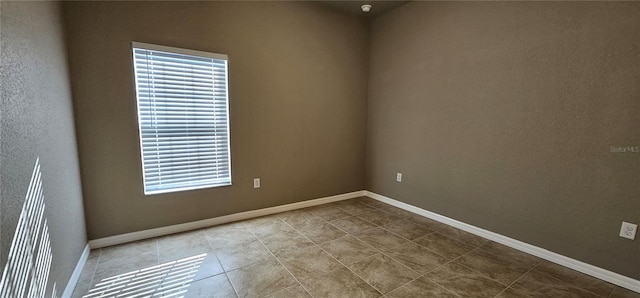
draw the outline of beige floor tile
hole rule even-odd
[[[146,240],[136,241],[134,242],[102,248],[101,261],[110,259],[115,258],[121,258],[131,256],[136,256],[142,254],[155,254],[157,251],[157,239],[148,239]]]
[[[184,284],[195,280],[199,270],[206,256],[202,255],[164,263],[148,267],[141,266],[136,270],[117,275],[106,274],[103,272],[96,273],[92,287],[88,294],[88,297],[130,297],[138,295],[143,296],[149,295],[157,290],[170,291],[178,291]]]
[[[601,296],[605,297],[611,293],[614,287],[613,285],[601,280],[576,271],[556,264],[551,263],[545,260],[541,260],[541,262],[534,269],[534,270],[545,274],[560,280],[570,285],[583,289]]]
[[[374,199],[367,197],[358,197],[351,200],[361,203],[363,203],[369,206],[377,209],[378,208],[388,206],[388,204],[384,203]]]
[[[388,205],[384,206],[382,206],[378,208],[378,209],[390,214],[405,219],[403,218],[408,218],[414,216],[415,214],[406,210],[394,206]]]
[[[228,271],[245,266],[260,262],[265,261],[271,257],[271,253],[257,240],[236,246],[219,248],[214,251],[225,271]]]
[[[339,205],[344,201],[334,201],[336,202],[332,202],[319,205],[313,206],[316,207],[320,207],[324,206],[331,207],[339,207]]]
[[[316,298],[327,297],[381,297],[380,293],[346,268],[341,268],[307,280],[302,282],[305,288],[308,289],[311,295]]]
[[[196,246],[179,246],[164,248],[159,248],[158,250],[159,262],[162,263],[170,261],[177,260],[184,258],[198,255],[208,253],[213,255],[213,250],[208,243]]]
[[[426,228],[433,231],[436,231],[449,227],[448,225],[439,222],[416,214],[415,214],[411,216],[406,219],[410,221],[418,224],[421,225]]]
[[[409,241],[396,235],[382,228],[378,227],[378,228],[373,229],[359,233],[358,233],[353,236],[377,249],[382,250],[388,250],[398,246]]]
[[[326,222],[326,221],[314,215],[310,212],[302,212],[298,213],[294,213],[287,216],[282,220],[295,229],[298,230],[314,226],[315,225],[319,225]]]
[[[600,296],[567,283],[561,281],[548,275],[532,270],[516,281],[511,287],[512,288],[532,297],[556,297],[579,298],[595,298]]]
[[[367,221],[362,219],[354,216],[350,216],[331,221],[330,223],[348,233],[356,233],[362,231],[371,229],[377,226]]]
[[[379,252],[369,245],[351,236],[345,236],[341,238],[321,244],[320,246],[341,262],[347,265],[375,254]]]
[[[377,210],[376,209],[363,203],[358,202],[353,200],[349,200],[341,202],[338,205],[339,208],[352,215],[358,215],[370,212]]]
[[[504,245],[491,241],[480,247],[485,250],[491,253],[502,257],[507,258],[511,261],[525,266],[532,266],[537,264],[543,260],[539,258]]]
[[[347,234],[336,227],[325,221],[322,222],[319,222],[315,225],[307,225],[298,229],[298,231],[307,237],[312,241],[318,244],[322,243],[339,238]]]
[[[239,222],[243,224],[247,227],[247,228],[251,230],[258,227],[268,224],[280,221],[279,215],[275,214],[270,214],[272,215],[260,216],[262,217],[253,218],[241,221]]]
[[[438,230],[438,233],[442,234],[448,237],[458,241],[474,247],[480,246],[488,243],[489,240],[464,231],[453,227],[448,226]]]
[[[243,223],[239,222],[225,225],[217,226],[203,230],[204,235],[206,236],[212,248],[216,249],[221,247],[236,246],[255,241],[257,239]]]
[[[349,268],[369,284],[382,293],[387,293],[411,281],[419,276],[419,274],[387,256],[382,254],[377,254],[349,265]]]
[[[208,246],[208,242],[202,230],[193,231],[173,234],[157,238],[157,243],[159,247],[172,247],[179,246],[184,247],[189,245],[194,246],[200,245],[205,242]]]
[[[426,274],[425,277],[462,297],[493,297],[506,288],[507,287],[475,271],[461,265],[454,263],[448,263]]]
[[[279,234],[283,234],[295,231],[292,227],[283,221],[279,219],[278,221],[266,224],[262,226],[254,228],[252,231],[258,238],[263,239],[267,237]]]
[[[161,263],[179,259],[204,253],[211,252],[212,249],[205,235],[202,231],[195,231],[197,232],[182,233],[159,238],[157,244],[159,262]]]
[[[292,210],[279,213],[275,214],[275,215],[284,221],[288,219],[299,217],[306,215],[312,215],[311,211],[308,211],[304,209],[294,209],[296,210]]]
[[[393,222],[401,220],[402,218],[389,214],[380,210],[377,210],[370,212],[359,215],[357,216],[360,218],[370,222],[376,225],[381,226],[389,224]]]
[[[80,298],[88,294],[91,288],[91,281],[90,279],[88,280],[80,281],[77,283],[71,296],[71,298]]]
[[[261,228],[265,226],[280,222],[280,217],[276,214],[272,214],[270,215],[253,218],[241,221],[240,223],[243,223],[250,231],[255,232],[256,230]]]
[[[615,287],[609,297],[610,298],[640,298],[640,293],[634,292],[630,290],[615,286]]]
[[[193,280],[197,280],[210,277],[224,272],[224,271],[217,257],[214,252],[210,252],[203,256],[202,263],[198,267],[194,269],[196,272]]]
[[[498,295],[497,294],[496,298],[526,298],[531,296],[529,296],[516,290],[509,288],[506,289]]]
[[[227,273],[229,279],[240,297],[253,297],[264,296],[289,287],[297,283],[288,271],[275,259],[272,258],[266,261],[234,270]]]
[[[101,253],[101,249],[97,249],[90,251],[89,256],[86,261],[80,276],[78,280],[77,284],[80,285],[88,291],[88,289],[91,285],[92,280],[96,271]]]
[[[421,274],[427,273],[428,271],[432,270],[448,261],[448,259],[419,245],[411,242],[407,242],[397,247],[387,251],[385,253],[399,262]]]
[[[486,275],[504,284],[508,285],[515,281],[535,265],[524,265],[511,261],[507,258],[492,254],[481,249],[476,249],[456,260],[456,262]]]
[[[312,227],[312,226],[321,224],[325,222],[325,220],[315,215],[309,211],[305,211],[303,212],[295,213],[288,216],[282,221],[284,221],[295,229],[299,230],[305,228]]]
[[[336,205],[320,205],[322,206],[313,207],[311,211],[313,214],[327,221],[331,221],[337,219],[345,217],[352,215],[344,211]]]
[[[423,246],[441,255],[450,259],[455,258],[472,250],[474,247],[463,243],[445,236],[436,232],[437,233],[432,233],[422,237],[415,239],[414,242]]]
[[[313,246],[288,252],[278,256],[278,258],[281,262],[289,271],[295,277],[300,281],[305,280],[323,273],[337,269],[343,266],[332,257],[321,249],[319,246]]]
[[[264,297],[269,298],[311,298],[310,294],[299,284],[295,285],[287,288],[276,292]]]
[[[277,256],[286,252],[303,248],[316,245],[298,232],[294,230],[287,232],[283,232],[266,237],[262,239],[263,242],[267,248]]]
[[[99,260],[96,271],[96,275],[105,278],[122,274],[157,265],[159,264],[157,250],[156,239],[146,240],[111,247],[103,248]]]
[[[104,276],[97,275],[90,290],[83,297],[93,298],[96,297],[128,297],[141,294],[141,292],[150,292],[152,293],[161,285],[164,274],[163,273],[151,274],[144,272],[140,272],[138,273],[131,273],[114,276]]]
[[[237,297],[234,290],[225,274],[220,274],[204,279],[198,280],[189,284],[184,290],[185,292],[183,297],[185,298],[224,297]]]
[[[387,294],[386,293],[386,297],[393,298],[413,298],[432,297],[455,298],[459,298],[455,294],[434,283],[423,277],[421,277],[402,286],[395,290]]]
[[[411,240],[424,236],[432,232],[431,230],[427,229],[420,225],[406,220],[402,220],[400,221],[396,221],[389,224],[382,226],[386,229],[404,238]]]

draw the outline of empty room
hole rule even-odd
[[[0,1],[0,297],[502,297],[551,297],[640,298],[640,81],[640,2],[406,1],[11,1]]]

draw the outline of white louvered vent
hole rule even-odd
[[[231,177],[228,104],[228,59],[225,55],[133,42],[133,49],[141,150],[143,169],[145,194],[150,194],[231,185]]]

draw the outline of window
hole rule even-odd
[[[150,194],[231,185],[228,102],[228,60],[226,55],[132,42],[133,51],[141,153],[145,194]]]

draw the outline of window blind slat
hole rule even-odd
[[[201,175],[205,175],[226,173],[228,171],[221,167],[227,165],[220,165],[212,164],[208,166],[204,166],[196,168],[171,168],[172,174],[170,179],[183,179],[181,178],[195,177]],[[169,179],[169,178],[165,177],[160,173],[155,173],[148,176],[151,180],[155,177],[159,179]]]
[[[163,188],[163,184],[171,185],[175,183],[188,183],[194,185],[202,185],[201,181],[206,181],[208,182],[214,179],[224,183],[231,180],[225,177],[228,172],[222,172],[218,173],[214,172],[206,172],[204,171],[198,175],[188,174],[190,175],[181,175],[183,176],[176,175],[169,177],[157,177],[156,176],[157,180],[151,179],[151,186],[157,189]]]
[[[136,82],[136,91],[138,106],[144,188],[146,194],[225,185],[231,184],[231,173],[229,139],[228,99],[227,82],[227,65],[226,56],[217,54],[191,55],[194,51],[134,43],[133,53]],[[225,59],[206,57],[225,57]]]
[[[184,136],[184,129],[164,129],[159,133],[151,132],[147,132],[143,134],[143,137],[151,137],[156,138],[156,135],[159,135],[158,138],[176,136]],[[214,135],[215,131],[191,129],[188,133],[189,136],[203,136]],[[223,132],[222,129],[221,132]]]
[[[208,182],[212,180],[218,180],[223,183],[231,181],[225,177],[227,172],[218,173],[212,172],[204,172],[199,175],[194,175],[176,176],[168,178],[164,178],[160,177],[163,182],[161,183],[152,183],[152,187],[159,188],[163,188],[163,183],[170,185],[177,183],[188,183],[194,185],[201,185],[200,179]],[[157,182],[155,181],[152,180],[152,182]]]
[[[144,168],[156,166],[160,166],[176,168],[198,165],[198,164],[215,163],[219,156],[206,156],[208,157],[194,158],[189,158],[179,162],[173,160],[167,161],[157,160],[153,160],[150,162],[144,164]]]

